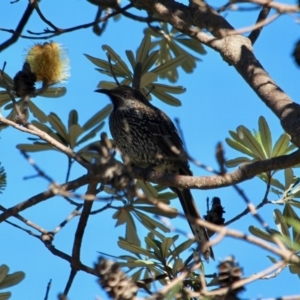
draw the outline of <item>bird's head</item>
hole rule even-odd
[[[133,104],[137,102],[141,102],[145,104],[145,105],[149,105],[149,103],[145,96],[138,90],[133,88],[129,86],[118,86],[118,87],[111,89],[98,89],[94,91],[97,92],[105,94],[109,96],[114,106],[114,107],[129,106],[127,105]]]

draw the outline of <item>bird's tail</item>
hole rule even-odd
[[[201,216],[194,201],[193,197],[190,190],[189,189],[185,189],[171,188],[178,196],[184,212],[187,217],[190,217],[194,219],[199,218],[201,219]],[[207,232],[205,228],[195,223],[194,223],[192,219],[188,219],[189,224],[193,233],[194,234],[196,239],[199,244],[201,250],[203,246],[209,239]],[[210,256],[213,260],[214,258],[214,254],[211,246],[203,251],[202,254],[205,260],[209,261]]]

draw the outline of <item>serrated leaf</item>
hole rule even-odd
[[[185,60],[186,59],[186,55],[180,55],[175,58],[168,61],[153,69],[150,71],[156,73],[160,75],[161,74],[168,73],[166,72],[172,71],[182,64]]]
[[[156,259],[156,256],[151,252],[142,248],[141,247],[130,243],[124,240],[119,240],[118,243],[119,247],[132,253],[135,253],[140,255],[144,255],[147,257],[151,258]]]
[[[83,132],[81,126],[77,124],[73,124],[69,129],[69,136],[70,148],[73,149],[76,145],[76,141],[79,135]]]
[[[71,126],[72,125],[78,124],[78,112],[75,110],[71,110],[69,113],[68,125],[69,131]]]
[[[126,50],[125,52],[128,59],[132,67],[132,69],[134,69],[136,64],[135,58],[133,52],[130,50]]]
[[[227,160],[225,164],[226,166],[226,167],[230,168],[235,167],[243,163],[247,162],[251,162],[252,160],[246,157],[237,157],[237,158],[229,160]]]
[[[47,143],[43,144],[41,143],[39,144],[21,144],[17,145],[17,148],[26,152],[33,152],[49,150],[57,150],[49,144]]]
[[[288,227],[284,218],[280,211],[277,209],[275,209],[273,213],[275,224],[276,224],[279,231],[281,233],[285,236],[290,238],[290,235]]]
[[[28,104],[28,106],[33,115],[37,118],[40,122],[45,123],[48,121],[48,118],[46,114],[41,110],[31,101],[29,101]]]
[[[124,75],[131,76],[131,73],[129,69],[126,64],[121,58],[112,48],[107,45],[103,45],[102,48],[102,49],[108,51],[110,55],[112,60],[117,61],[117,63],[115,67],[119,69]]]
[[[237,132],[240,138],[243,142],[243,145],[249,149],[253,154],[253,156],[261,160],[266,159],[266,156],[264,152],[263,151],[261,146],[257,140],[251,133],[249,129],[242,125],[237,128]]]
[[[12,292],[3,292],[5,293],[0,293],[0,300],[6,300],[10,298],[12,294],[10,293]]]
[[[289,135],[285,133],[283,134],[282,134],[276,142],[272,152],[272,157],[275,157],[280,156],[286,153],[287,151],[288,146],[290,141]]]
[[[25,273],[21,271],[17,271],[19,272],[15,272],[6,276],[4,280],[0,283],[0,289],[2,289],[10,287],[16,285],[20,282],[25,278]]]
[[[52,112],[49,116],[48,118],[49,122],[54,129],[65,141],[69,143],[69,137],[65,126],[60,119],[56,114]]]
[[[155,50],[157,51],[152,51],[142,63],[142,73],[144,73],[148,71],[157,61],[159,56],[159,50]]]
[[[166,258],[168,257],[169,250],[171,246],[172,246],[174,242],[172,238],[165,238],[162,243],[161,245],[161,249],[163,257]]]
[[[3,264],[0,266],[0,283],[4,280],[7,275],[9,271],[9,267],[7,265]]]
[[[256,156],[247,148],[243,145],[236,141],[229,138],[226,138],[225,140],[228,145],[232,148],[238,151],[250,156],[254,158],[256,158]]]
[[[103,109],[98,112],[85,123],[82,127],[83,131],[87,131],[88,130],[100,122],[107,117],[110,113],[112,109],[112,105],[110,104],[106,106]]]
[[[272,153],[272,137],[268,124],[263,116],[260,116],[259,121],[259,130],[262,144],[268,158],[270,158]]]
[[[270,234],[267,233],[256,227],[252,226],[249,227],[249,232],[255,236],[262,239],[272,243],[275,243],[273,239]]]
[[[152,83],[152,82],[157,80],[157,75],[156,73],[148,72],[149,73],[144,73],[141,77],[140,88],[144,87],[151,83]]]
[[[156,89],[155,87],[155,83],[154,85],[153,83],[154,89],[151,90],[151,87],[150,89],[152,94],[156,96],[157,98],[166,103],[173,106],[181,106],[181,101],[174,97],[166,93],[160,89]]]
[[[136,62],[140,62],[143,63],[146,59],[148,55],[150,48],[151,43],[151,39],[150,34],[147,33],[149,32],[146,32],[142,41],[138,49],[137,48],[136,57]]]
[[[65,87],[48,87],[43,93],[39,94],[39,96],[49,98],[58,98],[64,96],[66,94],[67,90]]]
[[[80,145],[80,144],[85,142],[91,139],[96,136],[96,135],[103,127],[105,123],[106,122],[103,122],[97,126],[89,132],[84,136],[77,142],[76,146]]]

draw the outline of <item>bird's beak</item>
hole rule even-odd
[[[108,95],[109,95],[113,92],[111,90],[107,89],[98,89],[96,90],[95,91],[95,92],[102,93]]]

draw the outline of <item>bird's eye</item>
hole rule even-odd
[[[128,96],[128,94],[127,93],[123,93],[122,97],[123,95],[123,98],[127,98]]]

